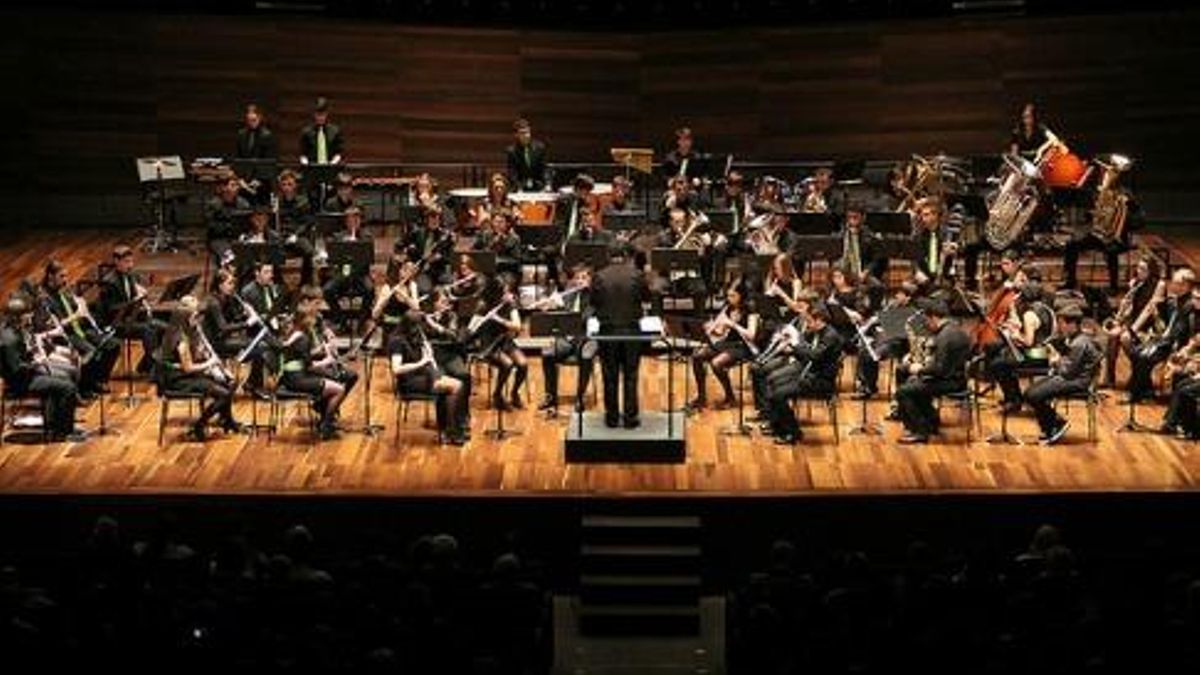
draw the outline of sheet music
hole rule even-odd
[[[660,316],[643,316],[639,321],[639,327],[641,332],[649,334],[662,334],[664,330],[664,325]]]

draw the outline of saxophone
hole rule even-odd
[[[1098,188],[1091,221],[1091,233],[1107,245],[1121,239],[1125,230],[1130,198],[1129,192],[1116,185],[1120,175],[1130,167],[1130,160],[1120,155],[1112,155],[1112,164],[1096,161],[1104,170]]]
[[[985,227],[985,233],[988,243],[997,251],[1008,249],[1023,234],[1040,203],[1040,193],[1039,189],[1040,173],[1036,165],[1018,156],[1003,155],[1004,164],[998,177],[999,187],[987,197],[988,217]]]

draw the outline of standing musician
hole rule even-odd
[[[957,243],[951,240],[951,235],[943,219],[942,205],[938,201],[931,199],[923,199],[918,203],[915,238],[917,242],[917,255],[913,262],[915,269],[915,279],[920,286],[928,286],[953,277],[954,256],[957,251]]]
[[[299,162],[304,165],[314,164],[319,165],[342,163],[344,148],[344,135],[339,127],[329,121],[330,107],[329,101],[324,97],[319,97],[315,103],[312,114],[312,124],[303,128],[300,138]]]
[[[1128,395],[1136,402],[1153,397],[1154,391],[1152,372],[1158,364],[1166,361],[1172,353],[1184,347],[1196,331],[1200,316],[1194,315],[1190,294],[1196,285],[1194,272],[1189,268],[1177,268],[1172,275],[1168,290],[1169,296],[1159,309],[1166,327],[1159,333],[1139,344],[1130,354],[1131,372]]]
[[[237,294],[237,280],[234,274],[226,270],[220,270],[215,275],[214,292],[209,295],[203,306],[202,328],[217,354],[223,359],[229,359],[237,355],[247,347],[258,331],[265,327],[260,324],[264,320],[251,305]],[[264,369],[274,337],[266,326],[268,332],[251,353],[251,371],[244,385],[244,391],[248,394],[262,399],[266,398],[264,383]]]
[[[322,439],[327,440],[337,436],[335,421],[339,410],[348,393],[347,388],[336,380],[325,375],[326,370],[336,365],[336,356],[322,350],[317,341],[317,302],[307,302],[298,306],[289,330],[281,341],[280,350],[281,371],[279,377],[280,385],[292,391],[310,394],[316,398],[315,408],[320,415],[319,430]]]
[[[541,141],[533,138],[531,125],[526,119],[518,119],[513,124],[515,143],[506,149],[506,158],[507,172],[510,183],[517,186],[520,191],[537,191],[549,188],[550,184],[546,145]]]
[[[910,347],[907,335],[903,333],[889,335],[880,331],[880,337],[872,343],[872,350],[860,349],[856,361],[856,390],[850,397],[855,400],[870,399],[878,393],[878,376],[881,361],[891,359],[897,363],[908,353]],[[879,311],[880,323],[884,324],[887,314],[893,311],[908,316],[913,310],[919,287],[909,281],[905,281],[894,291],[891,301]]]
[[[1053,403],[1054,399],[1087,391],[1093,381],[1100,366],[1102,354],[1092,338],[1081,331],[1082,311],[1078,306],[1068,306],[1058,313],[1058,332],[1062,335],[1063,353],[1058,351],[1059,347],[1055,347],[1050,356],[1051,374],[1032,383],[1026,393],[1026,400],[1035,412],[1041,433],[1040,439],[1043,444],[1050,445],[1060,441],[1070,424],[1054,410]]]
[[[507,211],[498,210],[493,212],[488,224],[477,236],[473,244],[475,250],[493,251],[496,255],[496,263],[497,271],[511,275],[515,277],[519,275],[521,252],[521,242],[519,237],[512,229],[512,222]]]
[[[86,301],[74,293],[68,283],[65,267],[59,261],[51,260],[46,264],[40,291],[42,295],[42,308],[57,319],[63,327],[66,338],[80,358],[80,372],[79,393],[86,398],[99,394],[109,393],[107,386],[120,351],[120,344],[112,338],[112,332],[103,331],[90,312]]]
[[[274,134],[266,125],[262,111],[256,103],[249,103],[244,108],[244,126],[238,130],[234,156],[238,159],[269,161],[278,159],[278,145]],[[253,167],[250,172],[248,184],[256,197],[255,201],[265,202],[270,192],[271,177],[258,167]]]
[[[1102,327],[1107,337],[1105,345],[1105,365],[1101,388],[1116,387],[1116,367],[1118,355],[1123,352],[1131,359],[1132,352],[1137,343],[1147,339],[1161,319],[1159,307],[1167,298],[1167,284],[1163,277],[1161,266],[1156,256],[1147,253],[1138,259],[1129,288],[1121,300],[1115,315],[1106,320]]]
[[[226,261],[231,248],[231,243],[236,239],[241,228],[238,219],[250,209],[250,203],[240,196],[240,179],[234,174],[230,174],[217,184],[216,194],[205,203],[206,238],[209,251],[221,264]]]
[[[768,421],[763,426],[763,431],[774,434],[777,443],[791,445],[803,439],[803,433],[791,407],[791,401],[798,396],[829,395],[835,390],[844,344],[842,338],[830,324],[828,308],[818,303],[807,312],[807,323],[803,335],[790,349],[790,358],[787,364],[768,375],[766,381],[766,394]]]
[[[707,408],[706,381],[706,365],[710,365],[714,376],[722,388],[725,397],[715,408],[726,409],[738,404],[734,397],[729,370],[750,359],[757,351],[756,341],[758,336],[759,318],[748,299],[749,288],[739,280],[729,286],[726,292],[725,305],[717,316],[705,325],[708,343],[696,350],[692,357],[692,367],[697,389],[697,397],[688,405],[693,411]]]
[[[190,441],[203,441],[207,439],[206,427],[212,419],[217,418],[222,428],[229,433],[239,433],[245,428],[233,418],[232,407],[235,382],[232,374],[225,368],[218,353],[213,349],[201,327],[199,301],[193,296],[185,296],[174,311],[159,350],[160,372],[160,385],[167,390],[203,394],[207,402],[186,436]]]
[[[1006,414],[1015,414],[1023,406],[1018,373],[1019,368],[1032,368],[1048,365],[1045,344],[1055,329],[1054,314],[1046,300],[1040,282],[1025,278],[1025,271],[1018,271],[1014,280],[1016,293],[1007,315],[997,328],[1001,338],[988,346],[985,355],[985,375],[1001,389]]]
[[[375,296],[374,285],[370,275],[370,267],[346,263],[333,266],[331,277],[323,288],[325,302],[332,308],[337,308],[340,314],[340,300],[347,298],[359,298],[361,303],[360,316],[365,318],[369,313]],[[362,228],[362,215],[358,207],[351,207],[345,211],[343,218],[343,229],[334,234],[333,240],[339,242],[365,242],[373,244],[374,240],[370,232]]]
[[[852,202],[846,209],[842,229],[839,235],[842,241],[842,253],[840,265],[856,282],[864,282],[869,277],[883,281],[888,265],[887,257],[879,255],[879,237],[868,229],[865,224],[865,209],[860,203]]]
[[[1180,437],[1190,440],[1200,440],[1200,420],[1197,413],[1200,400],[1200,332],[1193,325],[1193,333],[1185,346],[1174,352],[1168,361],[1169,376],[1167,378],[1171,385],[1171,397],[1160,428],[1161,433],[1175,434]],[[1192,309],[1191,314],[1194,323],[1200,323],[1197,319],[1200,315],[1200,287],[1193,287],[1191,294]]]
[[[396,388],[400,393],[437,394],[437,423],[448,442],[454,445],[464,445],[468,440],[464,420],[469,401],[461,381],[443,372],[436,361],[434,350],[424,331],[425,318],[417,309],[405,312],[397,329],[388,340],[387,347]]]
[[[279,174],[278,183],[278,191],[274,206],[278,228],[281,232],[284,239],[284,252],[290,258],[300,257],[301,261],[301,285],[315,283],[314,268],[315,215],[307,197],[299,192],[299,178],[297,173],[290,169],[286,169]]]
[[[948,308],[942,300],[931,300],[923,304],[925,326],[929,334],[925,339],[929,344],[920,347],[910,345],[912,360],[908,366],[905,382],[897,387],[896,396],[899,417],[907,432],[900,440],[901,444],[924,443],[939,432],[939,415],[932,402],[936,395],[960,391],[966,388],[965,365],[970,356],[971,348],[970,338],[962,329],[948,320]]]
[[[558,377],[560,364],[573,357],[578,361],[578,377],[576,389],[575,407],[577,411],[583,409],[586,391],[592,376],[598,344],[584,335],[554,336],[549,345],[543,348],[541,358],[545,395],[538,410],[554,411],[558,404]],[[591,283],[591,270],[584,264],[575,265],[566,289],[556,292],[537,302],[533,308],[556,311],[568,311],[582,315],[585,321],[593,315],[589,294]]]
[[[112,252],[113,269],[102,281],[102,287],[97,306],[100,323],[113,328],[117,337],[141,340],[143,354],[136,367],[138,373],[149,373],[155,348],[165,326],[164,322],[154,319],[150,311],[147,292],[140,277],[134,270],[135,261],[133,249],[125,245],[117,245]]]
[[[493,407],[502,410],[520,409],[524,407],[520,397],[520,388],[527,378],[528,361],[514,340],[521,330],[521,321],[516,298],[516,281],[510,277],[502,276],[494,292],[481,297],[476,313],[469,325],[470,338],[477,343],[479,356],[497,369],[496,379],[491,398]],[[509,376],[513,374],[513,383],[507,398],[505,392]],[[490,302],[485,297],[491,295]]]
[[[610,264],[597,272],[593,280],[591,299],[599,325],[599,335],[609,337],[638,335],[643,302],[649,299],[649,289],[642,271],[645,262],[637,254],[631,255],[631,245],[617,244],[610,248]],[[640,426],[638,392],[639,370],[642,345],[639,341],[605,340],[599,346],[604,392],[605,422],[607,427],[614,428],[621,424],[627,429]]]
[[[1028,102],[1023,105],[1018,123],[1012,130],[1009,146],[1009,152],[1036,163],[1046,149],[1051,146],[1058,146],[1066,150],[1065,144],[1040,121],[1035,104]]]
[[[701,153],[696,150],[692,131],[689,127],[683,126],[675,130],[675,147],[664,156],[662,167],[663,174],[670,180],[677,177],[682,178],[684,182],[694,187],[698,186],[707,173],[705,158]]]
[[[25,298],[15,294],[7,301],[5,322],[0,327],[0,372],[7,395],[10,399],[26,395],[34,395],[43,399],[46,405],[45,430],[50,442],[81,442],[87,439],[86,433],[75,428],[75,411],[81,400],[73,377],[56,368],[43,346],[42,338],[35,334],[33,322],[34,306]]]

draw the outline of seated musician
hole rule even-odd
[[[580,225],[576,232],[568,239],[567,244],[584,243],[603,244],[607,246],[613,245],[617,238],[613,233],[604,228],[599,214],[588,208],[583,208],[580,213]]]
[[[250,210],[250,203],[240,196],[240,181],[236,175],[230,174],[217,184],[216,194],[205,203],[204,212],[205,216],[207,245],[210,252],[221,265],[228,258],[232,243],[236,240],[242,228],[239,218]]]
[[[774,435],[777,443],[790,445],[802,440],[803,435],[791,406],[791,401],[800,396],[818,396],[831,394],[835,387],[844,347],[842,338],[829,323],[830,317],[827,307],[817,303],[808,311],[805,332],[789,350],[790,360],[786,365],[769,374],[765,389],[768,421],[762,429]]]
[[[888,262],[886,257],[879,254],[878,247],[879,238],[865,224],[866,212],[861,203],[853,202],[847,206],[842,229],[839,235],[842,241],[841,267],[847,271],[850,276],[861,283],[870,278],[883,281],[887,272]]]
[[[299,305],[290,326],[280,344],[280,355],[281,371],[279,375],[279,385],[291,391],[306,393],[316,397],[315,407],[320,416],[319,431],[321,438],[326,440],[336,437],[337,431],[335,424],[338,412],[348,393],[347,388],[338,381],[324,374],[336,365],[336,355],[321,350],[318,344],[317,308],[315,301]]]
[[[404,314],[411,310],[421,310],[420,294],[417,282],[418,266],[401,254],[393,254],[388,263],[385,273],[385,282],[376,288],[376,294],[368,321],[363,326],[362,333],[364,340],[376,326],[381,326],[384,337],[390,336],[399,325]]]
[[[717,409],[726,409],[736,405],[729,372],[739,364],[750,360],[757,348],[759,317],[749,300],[749,288],[739,280],[729,286],[726,292],[725,305],[717,316],[704,326],[710,343],[699,348],[692,356],[692,367],[697,389],[697,396],[688,406],[695,411],[707,407],[706,382],[706,366],[711,366],[713,374],[722,388],[725,397],[716,405]]]
[[[997,384],[1003,395],[1002,403],[1008,415],[1018,412],[1023,404],[1018,370],[1048,366],[1045,344],[1054,330],[1054,314],[1047,302],[1040,283],[1032,279],[1023,280],[1024,272],[1018,272],[1015,282],[1019,292],[1007,318],[998,328],[1002,335],[1000,340],[988,346],[985,356],[985,373],[989,379]]]
[[[533,138],[531,125],[526,119],[518,119],[513,124],[515,143],[507,147],[506,154],[507,177],[511,184],[524,191],[537,191],[549,188],[551,183],[548,162],[547,146],[541,141]]]
[[[762,217],[756,221],[761,224],[746,231],[743,250],[750,251],[757,255],[774,255],[778,253],[785,253],[792,257],[794,265],[802,268],[807,259],[803,251],[798,249],[799,240],[789,227],[789,215],[781,206],[769,205],[764,208]]]
[[[432,346],[423,331],[424,316],[418,310],[410,310],[404,314],[397,329],[389,338],[387,347],[397,391],[405,393],[434,394],[438,395],[436,408],[438,426],[448,442],[454,445],[464,445],[467,440],[463,420],[469,400],[464,394],[461,381],[442,372],[438,366]]]
[[[1105,344],[1105,365],[1100,386],[1104,388],[1116,387],[1116,367],[1119,354],[1124,353],[1130,359],[1137,343],[1149,338],[1156,324],[1162,320],[1158,310],[1167,297],[1167,282],[1163,278],[1161,266],[1157,257],[1147,253],[1136,262],[1129,288],[1123,297],[1114,316],[1105,321],[1103,328],[1106,335]]]
[[[1165,327],[1162,332],[1145,341],[1131,352],[1131,374],[1129,386],[1129,396],[1136,402],[1152,398],[1155,392],[1152,377],[1153,369],[1168,359],[1171,354],[1183,348],[1200,325],[1200,316],[1193,312],[1191,294],[1196,285],[1194,272],[1189,268],[1179,268],[1173,272],[1168,289],[1168,298],[1161,306]]]
[[[663,175],[669,178],[680,177],[692,185],[699,185],[701,180],[705,177],[707,168],[702,154],[696,150],[693,132],[689,127],[684,126],[675,129],[675,147],[665,155],[661,169]]]
[[[579,173],[572,182],[572,192],[567,204],[568,211],[566,236],[568,240],[583,226],[584,212],[594,212],[598,210],[598,201],[594,195],[595,181],[591,176],[585,173]]]
[[[880,362],[889,359],[898,362],[909,350],[908,335],[903,332],[888,333],[881,331],[871,346],[875,357],[866,349],[859,350],[856,362],[856,390],[851,396],[852,400],[869,399],[878,394],[878,379]],[[889,304],[883,307],[879,313],[881,325],[885,322],[887,313],[893,312],[906,317],[915,311],[914,303],[919,288],[913,283],[905,280],[895,291]]]
[[[689,215],[699,210],[699,200],[686,179],[675,175],[668,182],[668,186],[661,203],[660,219],[663,225],[669,227],[673,211],[678,209]]]
[[[752,197],[745,189],[745,180],[743,174],[736,170],[731,170],[725,178],[724,191],[718,199],[718,207],[731,211],[733,215],[733,224],[731,230],[731,240],[737,240],[740,233],[750,219],[754,217],[753,201]]]
[[[185,296],[173,312],[159,350],[161,384],[166,390],[203,394],[206,402],[198,418],[191,427],[187,436],[190,441],[206,441],[208,423],[215,418],[226,432],[236,433],[245,428],[234,419],[232,409],[235,382],[232,374],[225,368],[220,356],[212,347],[202,329],[199,301],[193,296]]]
[[[120,354],[120,343],[113,339],[112,331],[103,331],[92,316],[85,300],[74,293],[69,284],[65,267],[62,263],[52,260],[46,264],[40,291],[42,295],[41,308],[54,316],[63,327],[66,339],[80,359],[79,395],[86,398],[99,394],[109,393],[107,385],[116,362]]]
[[[437,183],[428,172],[422,172],[417,176],[415,181],[409,194],[409,205],[413,206],[426,207],[436,205],[441,206],[441,201],[437,191]]]
[[[309,311],[315,315],[311,339],[314,360],[322,362],[311,367],[312,372],[337,382],[342,386],[347,396],[351,393],[359,378],[358,373],[344,364],[339,354],[335,343],[336,337],[333,331],[322,312],[328,309],[322,290],[314,286],[304,286],[299,289],[299,297],[296,311]],[[335,410],[334,415],[335,421],[338,414]]]
[[[497,213],[507,213],[515,221],[520,221],[521,215],[516,203],[510,196],[510,185],[508,179],[502,173],[493,173],[488,180],[487,193],[484,200],[471,207],[468,213],[472,224],[477,228],[483,228],[487,226],[492,216]]]
[[[906,370],[897,374],[906,378],[896,389],[898,415],[907,433],[900,438],[901,443],[926,443],[930,437],[939,433],[940,419],[933,403],[934,396],[965,390],[966,386],[965,366],[971,354],[971,340],[962,329],[948,320],[948,308],[942,300],[928,300],[923,305],[925,325],[929,335],[924,339],[929,343],[920,350],[910,345],[914,356]]]
[[[215,274],[214,290],[204,302],[202,322],[202,328],[217,354],[224,359],[232,358],[244,350],[262,327],[259,323],[262,319],[248,302],[244,301],[237,293],[237,280],[234,274],[226,270],[220,270]],[[274,343],[274,336],[267,333],[251,353],[251,371],[243,387],[246,394],[260,398],[266,398],[264,390],[264,367],[270,351],[269,346]]]
[[[919,202],[916,213],[917,229],[915,236],[917,243],[917,257],[912,261],[915,269],[914,278],[920,286],[925,287],[938,284],[944,280],[953,277],[954,256],[957,250],[957,244],[950,239],[950,235],[944,222],[942,206],[938,201],[931,199],[924,199]]]
[[[508,212],[501,210],[493,211],[487,227],[481,230],[472,245],[475,250],[493,251],[496,255],[496,264],[498,272],[515,276],[519,275],[521,255],[521,242],[519,237],[512,229],[512,221]]]
[[[253,278],[239,290],[239,294],[242,300],[249,304],[256,314],[274,330],[279,330],[278,316],[285,311],[284,300],[280,289],[274,281],[273,274],[273,267],[269,262],[256,262],[253,268]]]
[[[1077,269],[1079,256],[1083,251],[1094,250],[1103,252],[1108,275],[1108,288],[1110,295],[1115,295],[1119,288],[1120,255],[1132,248],[1132,231],[1142,224],[1142,216],[1139,205],[1130,194],[1117,185],[1121,172],[1129,165],[1127,159],[1115,155],[1108,159],[1112,164],[1096,161],[1104,169],[1095,190],[1090,218],[1083,224],[1074,228],[1070,238],[1064,246],[1065,288],[1075,289],[1077,285]]]
[[[270,214],[268,206],[259,204],[252,208],[247,230],[237,238],[240,244],[260,244],[270,246],[280,244],[275,232],[269,229],[269,218]],[[239,280],[246,280],[253,272],[253,260],[235,260],[234,264],[237,270]]]
[[[755,215],[783,210],[783,184],[781,180],[773,176],[763,176],[758,179],[752,200],[752,209]]]
[[[873,313],[875,308],[870,298],[854,277],[841,268],[836,266],[829,269],[830,288],[826,295],[826,306],[831,309],[831,323],[842,337],[848,353],[856,351],[859,341],[856,326],[863,326]],[[834,307],[840,308],[841,312],[832,311]]]
[[[134,271],[135,261],[133,248],[119,244],[112,252],[113,270],[104,277],[98,304],[99,323],[114,328],[116,337],[140,340],[143,350],[142,356],[137,365],[136,372],[144,374],[150,372],[154,351],[165,327],[163,322],[153,318],[149,310],[147,291],[139,275]]]
[[[1200,420],[1197,413],[1200,400],[1200,330],[1191,335],[1187,345],[1173,353],[1168,362],[1168,375],[1167,380],[1171,386],[1170,400],[1160,428],[1161,433],[1172,434],[1190,440],[1200,440]],[[1200,287],[1194,287],[1191,296],[1193,317],[1200,317]]]
[[[19,295],[14,295],[7,301],[5,321],[0,327],[0,374],[9,400],[26,395],[38,396],[46,402],[44,426],[48,439],[52,442],[81,442],[87,439],[87,434],[75,427],[75,412],[80,400],[76,384],[72,377],[54,367],[40,337],[34,334],[34,307],[30,301]]]
[[[608,203],[604,206],[603,214],[627,214],[639,211],[633,197],[633,184],[632,180],[622,175],[616,175],[612,181],[612,195]]]
[[[796,272],[791,257],[786,253],[778,253],[772,258],[771,263],[763,279],[762,297],[764,302],[775,304],[779,311],[772,317],[762,316],[767,328],[773,330],[774,324],[781,320],[785,320],[801,312],[806,305],[802,300],[805,289],[803,281]]]
[[[357,263],[342,262],[332,265],[330,278],[323,287],[326,303],[339,314],[345,316],[354,315],[353,311],[343,314],[341,300],[358,298],[361,304],[357,314],[361,317],[365,317],[369,314],[374,296],[374,284],[371,278],[369,265],[365,266]],[[339,242],[364,242],[373,244],[373,238],[370,232],[362,228],[362,212],[356,207],[351,207],[345,211],[343,219],[343,229],[334,234],[333,240]]]
[[[501,410],[520,409],[524,407],[520,397],[520,388],[526,379],[528,371],[528,361],[514,340],[522,328],[516,293],[516,280],[503,275],[494,292],[481,296],[475,315],[471,318],[470,339],[477,344],[479,357],[498,369],[491,398],[493,407]],[[511,390],[506,396],[510,374],[513,378]]]
[[[299,178],[297,172],[287,169],[280,173],[278,180],[278,191],[276,204],[278,221],[282,231],[285,254],[290,258],[300,257],[301,261],[301,284],[310,284],[315,282],[314,267],[315,216],[307,197],[299,192]]]
[[[322,213],[343,213],[352,208],[363,208],[355,192],[352,175],[344,171],[337,174],[335,181],[335,192],[326,199],[322,205]]]
[[[829,213],[840,215],[844,209],[841,198],[833,188],[835,183],[832,169],[825,167],[817,169],[810,178],[804,181],[805,190],[800,207],[802,212]]]
[[[478,272],[474,261],[469,255],[459,254],[454,267],[454,276],[450,284],[445,287],[447,297],[454,303],[457,315],[461,318],[468,317],[475,310],[478,301],[492,278]]]
[[[703,237],[694,233],[685,241],[684,237],[688,234],[691,220],[687,212],[679,208],[672,208],[669,214],[668,227],[660,232],[655,242],[655,248],[686,249],[695,249],[700,251],[700,269],[672,271],[670,278],[656,277],[651,285],[655,306],[655,314],[662,315],[662,297],[668,295],[676,297],[689,297],[692,301],[692,312],[697,315],[704,309],[708,292],[706,283],[700,273],[704,266]]]
[[[1040,440],[1048,445],[1058,442],[1068,429],[1069,423],[1054,410],[1053,403],[1054,399],[1087,391],[1096,376],[1102,359],[1101,351],[1090,336],[1081,331],[1082,311],[1078,306],[1070,306],[1057,313],[1058,331],[1062,337],[1063,348],[1060,353],[1057,346],[1050,356],[1051,374],[1034,382],[1027,390],[1025,399],[1035,412],[1041,433]]]
[[[554,411],[558,405],[558,377],[560,365],[571,357],[577,360],[579,369],[576,389],[575,410],[584,408],[585,394],[592,375],[598,343],[584,335],[554,336],[550,344],[543,348],[541,358],[545,395],[538,410]],[[591,280],[591,271],[586,265],[576,265],[567,286],[563,291],[554,293],[536,304],[534,309],[571,312],[581,314],[585,320],[593,314],[589,299]]]
[[[424,322],[423,329],[432,346],[436,364],[441,372],[460,382],[464,401],[470,402],[472,386],[471,374],[467,364],[467,356],[466,346],[462,339],[459,317],[450,287],[433,289],[430,301],[431,311],[423,314]],[[470,406],[465,406],[461,420],[464,435],[469,438],[470,434]]]

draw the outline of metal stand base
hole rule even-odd
[[[861,398],[860,421],[858,425],[850,428],[847,433],[852,436],[857,435],[883,435],[882,424],[877,422],[868,423],[867,414],[867,398]]]

